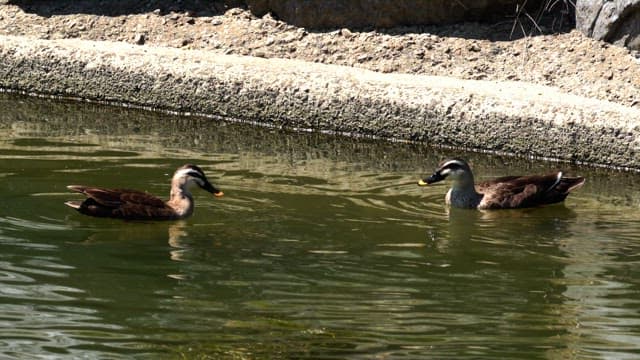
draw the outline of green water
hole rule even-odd
[[[630,359],[640,357],[640,226],[638,174],[564,166],[569,172],[589,177],[586,185],[568,198],[565,206],[484,213],[465,210],[451,211],[442,204],[447,185],[419,188],[414,183],[445,157],[456,155],[470,158],[479,178],[556,169],[558,164],[431,149],[427,147],[349,139],[315,134],[295,134],[270,129],[101,106],[0,95],[0,358],[33,358],[358,359]],[[129,187],[167,196],[170,177],[175,168],[187,162],[198,163],[226,195],[219,199],[197,191],[195,215],[184,221],[156,223],[126,222],[85,217],[62,204],[80,197],[65,190],[68,184]]]

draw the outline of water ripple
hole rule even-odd
[[[449,182],[419,188],[414,182],[444,157],[467,156],[481,178],[549,169],[549,163],[363,140],[356,141],[319,134],[292,134],[281,130],[244,127],[216,121],[61,102],[12,99],[0,93],[0,121],[3,198],[0,222],[0,358],[211,358],[374,359],[635,358],[640,350],[638,305],[640,249],[637,175],[569,166],[574,173],[587,176],[587,184],[561,206],[498,212],[450,209],[443,205]],[[228,196],[214,200],[203,192],[194,192],[197,204],[194,216],[183,222],[156,224],[87,218],[63,207],[61,198],[69,181],[108,186],[128,186],[166,195],[172,170],[187,162],[199,163]]]
[[[9,225],[6,229],[16,230],[21,229],[34,229],[41,230],[60,231],[69,230],[68,226],[64,225],[56,224],[48,222],[44,222],[20,218],[10,217],[0,217],[0,224]]]

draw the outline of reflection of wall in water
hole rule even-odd
[[[469,159],[478,180],[511,174],[541,173],[561,168],[587,177],[586,187],[599,195],[601,204],[637,205],[640,194],[635,186],[636,174],[602,169],[580,168],[563,163],[558,163],[433,148],[418,144],[395,143],[312,133],[297,133],[270,128],[221,121],[216,118],[188,117],[107,105],[26,97],[14,94],[0,93],[0,105],[8,111],[0,112],[0,132],[3,140],[47,135],[58,140],[96,145],[104,150],[134,151],[132,158],[152,159],[183,158],[191,161],[214,162],[217,169],[234,170],[227,161],[231,155],[234,162],[260,173],[305,176],[324,178],[329,174],[347,177],[354,171],[375,173],[388,172],[401,172],[418,176],[431,172],[443,158],[461,156]],[[359,177],[353,179],[355,188],[363,179]],[[65,149],[71,152],[81,150],[73,146]],[[11,148],[12,144],[9,140],[3,147]],[[64,149],[56,145],[55,150]]]

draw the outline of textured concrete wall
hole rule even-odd
[[[14,90],[136,105],[174,111],[194,112],[240,118],[290,128],[303,128],[426,142],[430,144],[507,152],[523,155],[564,159],[596,164],[622,166],[640,169],[640,111],[607,102],[560,93],[555,88],[512,82],[471,81],[440,77],[377,73],[360,69],[287,60],[231,56],[202,51],[187,51],[170,48],[155,48],[116,43],[75,40],[40,40],[0,36],[0,87]]]

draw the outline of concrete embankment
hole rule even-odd
[[[513,82],[477,81],[440,77],[398,74],[383,74],[349,67],[319,64],[293,60],[269,59],[223,55],[206,51],[140,46],[121,43],[74,40],[40,40],[22,37],[0,36],[0,88],[32,93],[73,97],[175,111],[224,116],[291,128],[301,128],[424,142],[430,144],[513,153],[524,156],[546,157],[587,163],[640,169],[640,111],[613,103],[561,93],[556,88]]]

